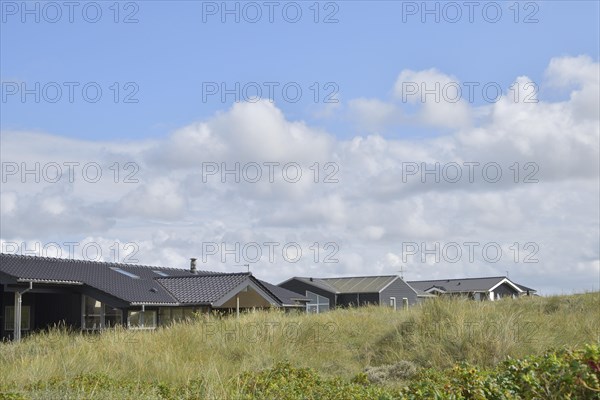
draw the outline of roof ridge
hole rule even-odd
[[[393,275],[378,275],[356,276],[347,276],[322,278],[320,277],[300,276],[296,276],[291,279],[297,278],[306,279],[317,279],[321,280],[334,279],[343,279],[364,278],[371,278],[392,277],[397,277],[400,275],[395,275],[391,274]]]
[[[322,278],[318,278],[323,280],[330,279],[348,279],[367,278],[390,278],[400,276],[398,275],[370,275],[366,276],[348,276],[336,277]]]
[[[508,279],[508,277],[504,276],[494,276],[490,277],[480,277],[460,278],[442,278],[438,279],[418,280],[414,280],[406,281],[407,283],[414,282],[429,282],[450,281],[466,280],[479,279],[487,279],[500,278],[504,278]]]
[[[206,277],[224,276],[241,275],[252,276],[252,273],[246,272],[234,272],[230,273],[224,272],[202,271],[197,271],[201,273],[187,275],[177,276],[172,276],[160,277],[154,278],[158,280],[167,279],[189,278]],[[202,273],[204,272],[211,272],[209,273]]]
[[[121,262],[99,261],[88,260],[82,259],[55,257],[42,256],[7,253],[0,252],[0,256],[6,256],[24,259],[34,259],[53,262],[58,261],[64,262],[81,263],[118,267],[128,267],[164,270],[175,271],[189,271],[189,269],[184,268],[166,267],[154,265],[141,264],[127,263]],[[204,271],[206,272],[219,273],[214,271]]]
[[[128,267],[132,266],[150,268],[162,268],[155,266],[140,264],[135,264],[121,263],[106,261],[97,261],[82,259],[56,257],[52,257],[32,255],[28,255],[9,253],[0,253],[0,256],[7,256],[17,258],[30,259],[34,259],[46,261],[55,261],[66,262],[79,263],[94,264],[116,266],[124,266]]]

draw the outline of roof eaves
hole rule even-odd
[[[30,278],[17,278],[17,282],[28,283],[30,282],[33,283],[58,284],[69,285],[84,285],[84,283],[79,281],[63,280],[48,279]]]
[[[251,281],[252,281],[265,291],[274,299],[275,299],[278,304],[278,305],[283,306],[284,302],[274,293],[265,286],[260,280],[256,278],[251,274],[249,274]]]
[[[269,301],[271,303],[276,305],[281,306],[282,304],[281,300],[270,291],[261,284],[259,280],[254,277],[249,273],[237,274],[240,275],[246,275],[249,280],[250,285],[254,285],[256,290],[263,291],[264,295],[270,297],[273,302]],[[233,296],[229,294],[236,293],[240,290],[240,288],[248,281],[246,280],[240,282],[237,286],[233,288],[228,292],[224,294],[217,300],[210,304],[214,304],[218,307],[220,306],[233,297]]]
[[[328,283],[323,279],[319,278],[296,277],[295,278],[295,279],[302,281],[306,283],[311,284],[316,287],[334,294],[339,294],[344,293],[339,291],[339,290]]]
[[[180,303],[176,303],[156,302],[141,302],[137,301],[135,302],[130,302],[129,304],[133,306],[145,306],[149,305],[154,306],[179,306],[182,304]]]

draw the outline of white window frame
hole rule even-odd
[[[331,307],[329,298],[319,295],[316,293],[307,290],[306,292],[306,296],[309,297],[309,293],[317,298],[316,303],[312,303],[310,302],[306,304],[306,311],[307,313],[311,312],[309,310],[311,306],[316,306],[316,312],[317,314],[322,312],[329,311]],[[327,306],[327,310],[321,310],[322,305],[323,306]],[[325,302],[320,302],[320,299],[324,299],[327,301]]]
[[[397,304],[396,297],[390,297],[390,308],[391,306],[394,310],[395,312],[397,309]]]

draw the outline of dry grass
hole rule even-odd
[[[162,382],[178,385],[201,377],[206,384],[206,398],[226,398],[236,391],[232,378],[245,371],[271,367],[276,361],[289,360],[293,365],[313,367],[325,376],[351,377],[369,366],[398,363],[403,360],[411,361],[420,366],[446,367],[463,360],[483,366],[491,366],[509,356],[516,357],[541,353],[549,348],[597,343],[600,339],[600,292],[587,294],[544,298],[508,299],[496,302],[438,299],[405,311],[395,312],[385,307],[371,307],[339,310],[319,315],[293,315],[276,312],[255,312],[242,315],[239,319],[202,316],[197,320],[151,331],[110,330],[98,335],[84,335],[59,329],[34,335],[19,343],[0,343],[0,387],[22,388],[29,385],[54,379],[67,380],[81,374],[96,373],[104,374],[113,379],[126,379],[141,382]]]

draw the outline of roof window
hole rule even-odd
[[[139,276],[124,270],[120,268],[115,267],[111,267],[112,270],[132,278],[139,279]]]

